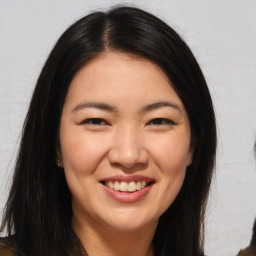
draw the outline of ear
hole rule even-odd
[[[188,152],[187,163],[187,167],[191,165],[193,162],[193,157],[195,149],[197,145],[197,139],[196,137],[192,135],[190,143],[189,151]]]
[[[193,161],[193,158],[194,148],[191,146],[188,152],[187,161],[187,167],[191,165]]]

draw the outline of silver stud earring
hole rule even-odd
[[[57,166],[60,167],[60,160],[58,156],[57,159]]]
[[[59,168],[61,167],[61,163],[59,153],[57,153],[56,159],[56,163]]]

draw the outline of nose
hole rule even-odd
[[[149,156],[147,151],[143,142],[142,134],[134,129],[125,127],[127,128],[120,130],[115,133],[112,143],[112,147],[109,151],[108,156],[110,163],[114,165],[120,165],[126,168],[131,168],[138,165],[147,165],[149,160]]]

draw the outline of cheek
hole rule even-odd
[[[75,135],[63,136],[61,139],[61,150],[64,169],[67,171],[71,171],[76,173],[85,174],[89,174],[94,172],[103,157],[105,153],[105,149],[104,145],[101,140],[97,139],[92,136],[88,136],[76,134]]]
[[[158,190],[162,192],[158,194],[161,198],[161,207],[159,207],[161,211],[160,214],[167,210],[171,204],[172,204],[182,188],[186,172],[188,157],[189,146],[181,141],[176,143],[172,139],[172,143],[171,141],[162,144],[155,148],[155,160],[161,172],[160,176],[161,184],[161,188]]]
[[[184,140],[184,138],[176,139],[177,138],[173,139],[169,138],[171,139],[166,139],[158,142],[153,148],[154,148],[154,153],[151,153],[154,155],[157,162],[159,166],[161,166],[162,171],[168,175],[172,174],[174,175],[180,172],[185,170],[187,166],[190,162],[190,157],[191,159],[189,148],[189,140]]]

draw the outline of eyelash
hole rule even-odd
[[[103,119],[99,118],[90,118],[88,119],[87,119],[81,122],[81,124],[95,125],[99,126],[104,125],[109,125],[109,123]]]
[[[172,121],[168,119],[164,118],[157,118],[150,120],[146,125],[160,126],[165,125],[174,125],[176,124]],[[109,125],[109,123],[103,119],[99,118],[90,118],[81,122],[81,124],[94,125],[96,126]]]
[[[146,124],[151,125],[157,126],[166,125],[174,125],[176,124],[172,121],[168,119],[164,118],[156,118],[151,120]]]

